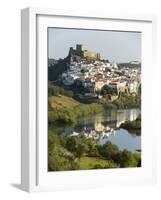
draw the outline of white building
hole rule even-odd
[[[128,89],[129,93],[137,93],[138,91],[138,83],[135,81],[128,83]]]

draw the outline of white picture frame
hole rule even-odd
[[[21,73],[21,154],[21,185],[22,189],[29,192],[38,191],[49,191],[69,189],[80,189],[113,186],[125,184],[131,185],[142,184],[151,184],[156,182],[156,169],[155,132],[152,139],[148,133],[153,129],[152,125],[153,117],[147,113],[153,113],[153,104],[152,97],[147,98],[147,90],[150,86],[149,79],[153,74],[151,69],[155,70],[156,28],[156,21],[155,16],[149,15],[116,14],[100,12],[93,13],[82,11],[76,11],[58,10],[39,8],[26,8],[22,10],[21,21],[21,64],[22,68]],[[46,53],[47,49],[46,42],[47,27],[56,26],[62,27],[71,27],[102,29],[104,27],[113,30],[120,30],[143,31],[143,37],[142,51],[143,61],[143,67],[142,71],[143,75],[143,90],[142,94],[143,114],[143,122],[142,137],[144,150],[143,165],[140,169],[119,169],[95,170],[60,172],[47,172],[47,126],[40,122],[47,120],[46,113],[46,107],[41,105],[47,105],[47,77],[45,74],[47,73],[46,64],[47,55]]]

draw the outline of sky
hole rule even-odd
[[[125,62],[136,61],[136,60],[141,62],[141,33],[137,32],[130,32],[112,31],[90,30],[75,29],[53,28],[48,28],[48,57],[51,58],[57,59],[61,58],[65,58],[68,54],[69,50],[69,46],[75,48],[77,43],[78,44],[82,44],[84,49],[97,52],[101,54],[101,59],[107,59],[111,62],[117,62],[115,63]]]

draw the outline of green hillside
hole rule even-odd
[[[49,97],[49,101],[51,105],[52,108],[63,109],[65,108],[70,109],[75,107],[76,106],[80,105],[80,103],[72,98],[70,97],[65,96],[61,95],[57,96],[55,96]]]

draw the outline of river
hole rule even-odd
[[[95,139],[98,140],[98,144],[103,145],[106,141],[110,141],[114,144],[117,145],[120,150],[126,149],[133,152],[137,150],[141,150],[141,134],[135,133],[136,132],[131,133],[125,129],[121,129],[119,128],[120,124],[128,120],[132,121],[136,119],[140,114],[140,109],[124,109],[120,110],[108,110],[103,113],[96,114],[91,116],[82,117],[79,119],[79,123],[74,127],[70,128],[69,127],[64,130],[64,131],[58,133],[65,136],[71,136],[80,137],[78,136],[83,135],[87,138]]]

